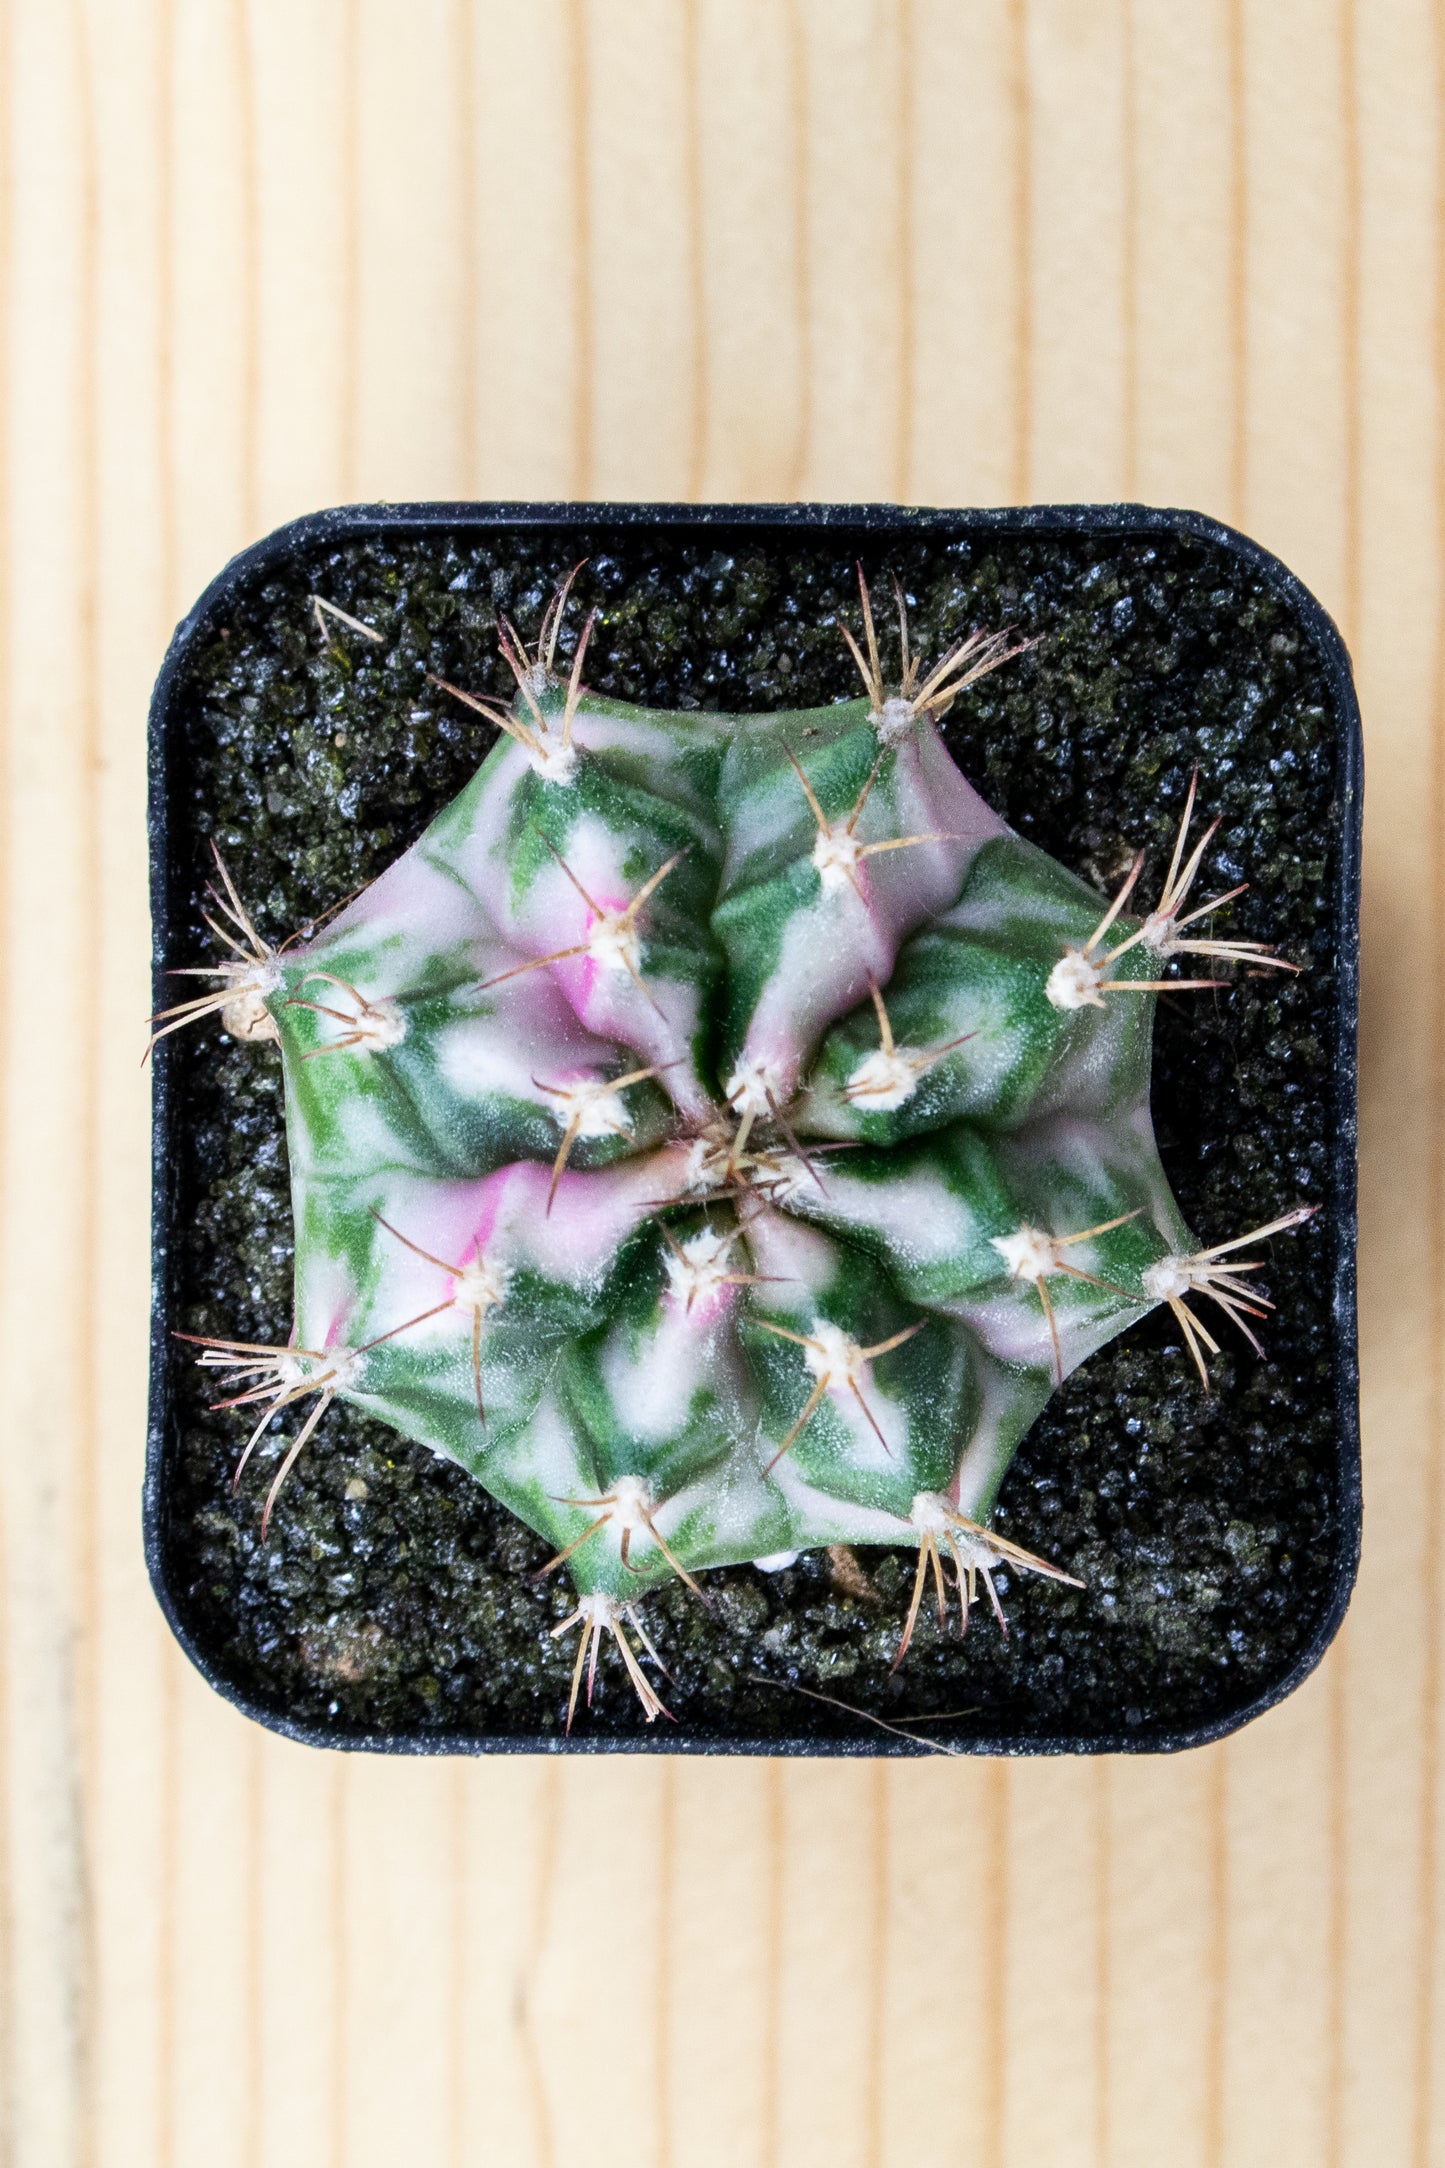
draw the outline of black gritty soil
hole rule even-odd
[[[672,1675],[659,1744],[891,1742],[839,1703],[897,1722],[956,1711],[926,1733],[941,1742],[1148,1743],[1229,1718],[1281,1680],[1317,1636],[1352,1541],[1338,1477],[1343,1374],[1330,1305],[1336,1229],[1325,1214],[1268,1249],[1266,1359],[1226,1331],[1207,1399],[1166,1312],[1106,1348],[1059,1390],[1019,1454],[1002,1492],[999,1529],[1079,1576],[1082,1592],[1035,1580],[1006,1587],[1007,1642],[982,1608],[961,1640],[925,1611],[906,1667],[891,1671],[916,1553],[805,1554],[791,1570],[712,1573],[710,1613],[678,1587],[648,1600],[648,1626]],[[917,650],[934,657],[966,628],[1013,626],[1039,644],[961,699],[944,732],[958,764],[1018,830],[1107,890],[1144,846],[1147,894],[1164,870],[1193,764],[1216,834],[1204,894],[1250,882],[1227,922],[1304,967],[1159,1005],[1154,1113],[1165,1166],[1189,1223],[1208,1244],[1330,1195],[1345,725],[1297,608],[1259,568],[1213,538],[993,532],[862,545],[878,598],[901,576]],[[825,702],[857,691],[835,620],[856,610],[856,534],[731,530],[692,534],[600,524],[566,530],[401,533],[313,546],[246,584],[192,639],[171,695],[166,749],[170,966],[208,960],[201,893],[214,837],[265,933],[277,939],[381,872],[473,772],[491,733],[427,682],[433,672],[481,693],[508,694],[493,627],[499,608],[530,632],[556,580],[585,555],[576,602],[601,609],[586,672],[597,691],[662,707],[755,711]],[[569,1597],[529,1577],[544,1548],[464,1474],[347,1407],[334,1405],[290,1480],[263,1548],[258,1515],[280,1439],[231,1495],[241,1419],[207,1412],[204,1380],[175,1343],[158,1528],[164,1577],[187,1635],[214,1675],[257,1710],[331,1735],[400,1744],[561,1735],[573,1645],[549,1637]],[[288,1336],[292,1245],[279,1066],[273,1048],[232,1042],[211,1024],[167,1042],[171,1122],[167,1320],[173,1329],[269,1342]],[[577,1740],[633,1742],[644,1726],[612,1657]],[[334,621],[323,639],[307,598],[315,591],[379,630],[375,645]]]

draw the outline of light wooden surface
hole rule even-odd
[[[1445,805],[1440,768],[1445,21],[1421,0],[0,0],[0,1178],[0,1873],[0,2163],[5,2168],[343,2168],[726,2163],[1088,2168],[1415,2168],[1445,2160],[1440,1549],[1445,1258]],[[1362,1180],[1368,1540],[1356,1606],[1326,1666],[1299,1696],[1224,1747],[1165,1762],[852,1765],[348,1761],[292,1748],[246,1726],[188,1672],[148,1596],[137,1540],[147,1291],[143,735],[146,695],[171,621],[232,550],[291,514],[354,496],[868,496],[962,503],[1137,496],[1232,517],[1286,557],[1339,617],[1359,661],[1369,765]]]

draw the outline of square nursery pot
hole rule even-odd
[[[259,1506],[282,1444],[270,1436],[233,1496],[242,1418],[206,1408],[211,1395],[178,1331],[275,1343],[289,1331],[292,1232],[276,1050],[233,1040],[215,1022],[160,1040],[154,1058],[154,1313],[144,1539],[153,1586],[177,1637],[210,1685],[245,1713],[301,1742],[383,1752],[655,1750],[776,1753],[1171,1751],[1224,1735],[1292,1691],[1318,1661],[1345,1613],[1361,1538],[1354,1267],[1356,1040],[1361,748],[1348,656],[1326,613],[1276,558],[1197,514],[1126,506],[916,512],[887,507],[485,506],[356,506],[297,521],[233,560],[177,630],[151,706],[150,807],[157,1010],[179,998],[166,972],[214,960],[203,919],[214,838],[268,937],[305,926],[379,873],[463,786],[492,734],[428,679],[501,695],[497,612],[531,631],[554,584],[585,558],[578,592],[604,612],[587,661],[594,690],[660,707],[760,712],[857,695],[836,618],[856,611],[859,559],[891,608],[890,573],[909,591],[916,648],[932,657],[971,626],[1011,627],[1039,644],[962,696],[942,732],[962,771],[1017,831],[1111,894],[1137,848],[1166,863],[1194,766],[1204,816],[1220,816],[1200,897],[1249,881],[1228,930],[1274,943],[1306,968],[1158,1003],[1152,1107],[1163,1163],[1186,1219],[1204,1243],[1262,1224],[1302,1198],[1322,1208],[1299,1233],[1268,1245],[1263,1359],[1225,1325],[1206,1398],[1167,1308],[1156,1311],[1072,1373],[1026,1437],[1002,1487],[996,1525],[1019,1545],[1073,1565],[1085,1589],[1007,1575],[1008,1640],[981,1604],[965,1637],[922,1631],[904,1668],[892,1670],[916,1552],[804,1553],[791,1568],[715,1572],[710,1612],[676,1586],[648,1602],[675,1721],[646,1725],[609,1650],[593,1707],[563,1731],[573,1646],[549,1634],[569,1604],[555,1582],[532,1578],[547,1549],[460,1469],[338,1401],[299,1461],[263,1547]],[[316,594],[384,635],[374,643],[313,609]]]

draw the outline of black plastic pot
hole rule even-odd
[[[176,1328],[285,1336],[286,1232],[275,1057],[201,1029],[155,1053],[153,1325],[144,1543],[152,1584],[175,1633],[205,1679],[246,1714],[304,1742],[376,1751],[602,1750],[806,1753],[1171,1751],[1223,1735],[1291,1692],[1318,1662],[1349,1602],[1361,1534],[1353,1252],[1361,749],[1348,657],[1334,625],[1292,574],[1254,543],[1197,514],[1123,506],[959,512],[819,506],[353,506],[293,523],[233,560],[177,630],[151,704],[150,808],[157,1009],[177,998],[166,971],[205,959],[199,904],[214,831],[269,930],[323,908],[406,846],[480,756],[475,726],[426,702],[428,667],[487,690],[495,603],[525,610],[579,557],[606,609],[588,668],[598,687],[662,704],[765,708],[849,693],[849,665],[831,625],[857,558],[902,571],[926,630],[1012,622],[1046,642],[961,704],[947,730],[960,764],[1016,825],[1096,880],[1108,880],[1126,843],[1166,849],[1192,762],[1201,764],[1201,805],[1226,814],[1214,856],[1218,889],[1255,880],[1233,921],[1309,964],[1298,980],[1246,980],[1224,999],[1160,1004],[1154,1112],[1168,1171],[1193,1226],[1214,1241],[1303,1198],[1324,1208],[1303,1235],[1270,1251],[1268,1361],[1231,1348],[1207,1402],[1158,1315],[1088,1364],[1050,1404],[1004,1486],[1000,1526],[1084,1573],[1084,1597],[1038,1583],[1011,1590],[1008,1648],[983,1624],[888,1677],[903,1567],[880,1569],[881,1605],[847,1594],[820,1556],[779,1577],[740,1567],[718,1577],[718,1614],[665,1608],[653,1627],[674,1670],[676,1722],[646,1727],[614,1680],[568,1739],[561,1730],[568,1651],[551,1652],[549,1594],[526,1577],[536,1546],[462,1475],[334,1408],[259,1549],[255,1497],[230,1498],[236,1418],[208,1415]],[[384,626],[388,640],[326,655],[307,610],[313,590]]]

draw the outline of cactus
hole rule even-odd
[[[499,627],[517,693],[510,707],[444,685],[500,732],[471,781],[402,857],[309,938],[272,947],[259,934],[218,854],[210,927],[228,949],[209,990],[154,1018],[156,1038],[214,1012],[233,1036],[277,1043],[284,1070],[296,1245],[294,1331],[284,1347],[206,1339],[198,1357],[253,1425],[235,1480],[284,1410],[301,1414],[264,1501],[262,1538],[287,1475],[337,1395],[460,1465],[549,1543],[578,1600],[556,1633],[580,1629],[567,1723],[610,1640],[650,1721],[666,1709],[642,1662],[657,1662],[640,1599],[677,1577],[705,1603],[707,1569],[830,1545],[909,1545],[919,1554],[900,1662],[930,1586],[946,1621],[950,1568],[964,1626],[981,1580],[1002,1629],[996,1568],[1081,1584],[988,1527],[1009,1460],[1051,1393],[1079,1363],[1154,1307],[1168,1305],[1205,1389],[1217,1343],[1195,1304],[1206,1297],[1250,1339],[1267,1308],[1240,1247],[1309,1217],[1304,1207],[1237,1241],[1201,1248],[1180,1218],[1155,1148],[1148,1104],[1153,1008],[1159,992],[1224,983],[1172,973],[1177,958],[1292,970],[1262,946],[1205,932],[1239,890],[1189,906],[1213,829],[1191,844],[1194,782],[1158,903],[1131,917],[1142,853],[1111,901],[1008,829],[952,763],[937,724],[968,685],[1020,652],[1002,635],[970,635],[926,672],[911,652],[900,593],[898,675],[889,679],[860,570],[861,641],[844,626],[864,696],[814,711],[730,717],[645,711],[584,688],[590,616],[564,675],[556,659],[570,579],[550,604],[534,649]]]

